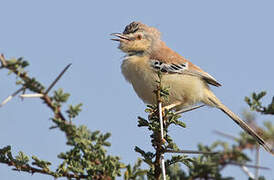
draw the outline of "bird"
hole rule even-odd
[[[122,73],[127,81],[132,84],[133,88],[138,96],[142,99],[144,103],[152,104],[156,104],[157,100],[153,91],[156,89],[159,71],[161,72],[162,76],[161,82],[163,87],[169,87],[169,99],[163,104],[165,108],[179,110],[201,103],[208,106],[218,108],[231,118],[236,123],[244,130],[248,133],[267,151],[274,155],[272,149],[261,136],[244,121],[221,102],[215,95],[210,88],[210,85],[218,87],[221,85],[216,79],[196,65],[192,63],[188,60],[167,46],[165,42],[161,40],[161,32],[156,28],[139,22],[133,21],[125,27],[123,33],[112,33],[112,35],[116,37],[111,39],[111,40],[120,42],[118,48],[126,54],[121,66]]]

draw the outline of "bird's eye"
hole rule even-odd
[[[139,40],[143,39],[142,38],[142,35],[140,34],[138,34],[136,39]]]

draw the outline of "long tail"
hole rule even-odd
[[[218,108],[224,112],[226,114],[236,123],[244,130],[252,136],[265,150],[273,155],[274,155],[274,153],[271,147],[269,147],[267,143],[250,127],[247,123],[240,118],[227,107],[221,103],[219,99],[209,90],[207,91],[208,99],[211,102],[206,102],[207,104],[212,105]]]

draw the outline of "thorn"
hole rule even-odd
[[[40,93],[37,93],[33,94],[23,94],[19,96],[22,98],[40,98],[44,96],[45,95]]]
[[[2,67],[6,67],[7,65],[7,63],[3,54],[0,55],[0,59],[2,66]]]
[[[255,165],[257,168],[255,170],[255,180],[258,180],[259,176],[259,167],[258,169],[259,165],[260,150],[259,152],[260,149],[260,146],[258,145],[256,145],[256,150],[255,161]]]
[[[166,180],[166,174],[165,165],[164,154],[161,154],[161,160],[162,174],[163,180]]]
[[[0,105],[0,107],[4,106],[6,103],[10,101],[13,97],[12,95],[8,96]]]
[[[9,102],[12,98],[25,89],[23,86],[22,88],[21,88],[16,91],[11,95],[6,98],[0,105],[0,107],[4,106],[7,102]]]
[[[192,154],[216,154],[219,152],[211,152],[201,151],[187,150],[177,150],[179,151],[173,150],[167,150],[169,149],[165,150],[165,152],[170,153],[177,153]]]
[[[242,165],[241,168],[242,169],[244,173],[246,173],[249,178],[254,179],[255,177],[249,170],[246,166]]]
[[[228,164],[239,166],[243,166],[251,168],[258,168],[264,170],[270,170],[270,168],[261,166],[251,165],[242,163],[234,162],[228,162]]]
[[[161,138],[163,142],[164,136],[164,132],[163,123],[163,119],[162,108],[162,104],[160,101],[158,105],[159,110],[159,114],[160,126]]]
[[[162,137],[161,142],[162,144],[166,144],[168,142],[163,138]]]
[[[51,130],[52,129],[58,128],[58,126],[51,126],[49,129]]]
[[[48,88],[45,93],[45,95],[48,94],[48,93],[58,81],[63,75],[72,64],[71,63],[67,65],[63,70],[52,83]]]
[[[165,141],[164,136],[163,119],[162,108],[162,103],[159,95],[157,97],[159,101],[158,102],[159,114],[160,128],[161,136],[161,140],[164,145]],[[165,163],[164,154],[161,154],[161,164],[162,176],[163,180],[166,180],[166,176]],[[157,94],[159,94],[160,91],[159,89]]]
[[[23,94],[25,94],[26,90],[25,88],[22,93]],[[23,101],[24,100],[20,95],[21,100]]]
[[[240,139],[236,137],[229,134],[218,131],[219,130],[214,130],[213,132],[219,135],[230,139],[238,141],[236,140]]]
[[[199,105],[195,106],[182,109],[174,113],[176,115],[184,113],[190,111],[200,108],[206,105],[203,104],[201,105]]]

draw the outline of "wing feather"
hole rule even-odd
[[[185,74],[195,76],[197,76],[204,80],[209,84],[216,86],[221,86],[221,84],[217,82],[218,81],[209,74],[180,55],[168,47],[166,45],[164,42],[161,42],[159,48],[151,54],[150,59],[151,65],[155,70],[159,70],[163,72],[164,73],[174,73]]]
[[[161,71],[163,73],[167,73],[174,74],[174,73],[191,75],[193,76],[197,76],[204,80],[209,84],[216,86],[221,86],[221,84],[217,82],[218,81],[209,74],[203,71],[198,67],[189,62],[183,62],[178,64],[173,63],[171,64],[162,62],[162,61],[155,59],[151,59],[150,62],[151,67],[155,70],[157,71]]]

